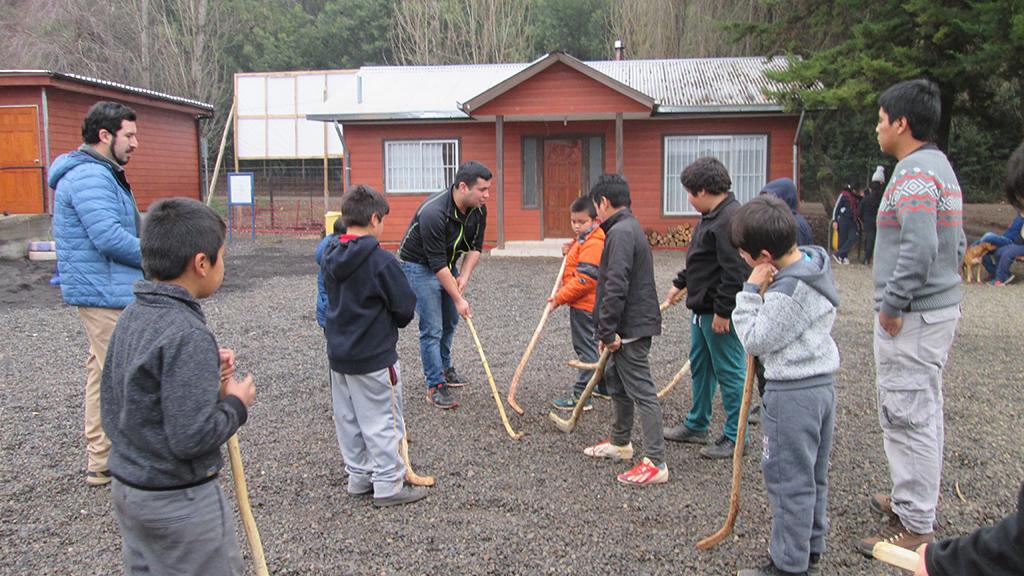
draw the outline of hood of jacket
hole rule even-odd
[[[787,278],[801,281],[830,301],[833,306],[839,308],[839,296],[832,281],[832,275],[829,256],[823,247],[811,245],[798,247],[800,251],[804,254],[803,258],[779,271],[775,278],[775,282],[785,282]]]
[[[55,159],[51,165],[49,171],[48,184],[50,188],[56,189],[59,181],[73,169],[84,164],[97,164],[105,167],[116,173],[117,171],[122,170],[119,166],[108,160],[90,148],[87,151],[87,145],[84,145],[78,149],[62,155]]]
[[[345,281],[356,273],[373,253],[379,245],[378,239],[372,235],[356,236],[346,234],[330,240],[324,250],[323,265],[326,274],[330,274],[339,282]]]
[[[789,178],[781,178],[768,182],[762,189],[760,194],[770,194],[784,201],[794,213],[797,211],[798,201],[797,189],[793,181]]]

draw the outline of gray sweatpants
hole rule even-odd
[[[401,490],[406,469],[399,455],[399,447],[405,431],[402,409],[400,365],[396,362],[393,366],[366,374],[342,374],[331,370],[331,387],[336,434],[348,474],[348,492],[356,494],[365,493],[372,488],[375,499],[394,495]]]
[[[179,490],[157,491],[141,490],[127,486],[116,479],[112,480],[111,493],[115,515],[121,530],[124,573],[130,575],[242,575],[244,568],[234,526],[234,517],[216,479],[199,486]]]
[[[944,437],[942,375],[960,316],[960,309],[958,305],[937,310],[904,313],[902,330],[894,338],[882,330],[876,314],[874,336],[874,350],[877,378],[878,410],[892,483],[892,509],[899,516],[905,527],[916,533],[932,533],[941,479]]]
[[[651,345],[651,337],[645,337],[621,346],[609,359],[604,372],[604,380],[613,405],[613,421],[611,441],[614,445],[623,446],[631,441],[634,413],[638,412],[646,456],[656,464],[664,462],[665,443],[663,433],[663,425],[661,404],[657,397],[657,391],[651,376],[649,361],[649,352]]]
[[[594,326],[592,313],[576,308],[570,308],[570,324],[572,343],[574,351],[581,362],[593,364],[597,362],[599,358],[597,341],[594,330]],[[593,374],[593,370],[586,370],[580,369],[573,391],[577,397],[582,393]]]
[[[829,456],[833,438],[836,394],[833,384],[793,390],[769,383],[762,399],[762,467],[765,485],[772,512],[772,519],[769,552],[776,567],[784,571],[801,573],[808,570],[810,553],[822,554],[825,550],[825,536],[828,530],[827,505]]]

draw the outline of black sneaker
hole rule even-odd
[[[428,401],[438,408],[445,409],[450,409],[459,406],[459,404],[447,385],[442,384],[437,386],[429,388],[427,394]]]
[[[700,451],[701,456],[708,459],[728,459],[733,457],[735,446],[735,442],[730,439],[727,436],[723,435],[712,444],[707,446]],[[745,445],[744,452],[745,454]]]
[[[738,571],[738,576],[787,576],[796,574],[803,575],[809,572],[797,573],[788,572],[778,569],[773,562],[769,560],[766,564],[758,568],[752,569],[746,569]]]
[[[454,367],[450,367],[444,370],[444,375],[447,385],[452,388],[463,387],[466,383],[457,372]]]
[[[407,504],[421,500],[427,496],[428,492],[426,488],[408,485],[403,485],[402,489],[397,493],[391,496],[383,498],[374,498],[373,505],[379,508]]]
[[[706,444],[708,437],[708,430],[696,431],[690,429],[683,424],[679,425],[665,430],[663,435],[666,440],[677,442],[697,444]]]
[[[592,397],[600,399],[606,400],[610,399],[610,395],[604,386],[599,386],[594,388],[592,392]]]

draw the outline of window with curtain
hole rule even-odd
[[[457,170],[459,153],[457,140],[417,140],[413,141],[385,141],[385,191],[389,193],[427,193],[439,191],[447,186],[453,181]]]
[[[680,181],[681,172],[697,158],[703,156],[715,156],[727,167],[732,183],[732,192],[742,204],[757,196],[767,180],[767,135],[716,135],[711,136],[666,136],[664,140],[663,211],[664,215],[688,215],[698,213],[689,202],[688,196]]]

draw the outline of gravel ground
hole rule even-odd
[[[709,552],[697,552],[693,543],[716,530],[724,518],[730,489],[730,463],[703,461],[694,447],[669,443],[667,457],[672,476],[667,486],[633,489],[613,481],[624,465],[590,461],[580,450],[608,433],[611,408],[601,400],[570,436],[557,431],[547,419],[548,401],[570,385],[573,372],[562,364],[572,356],[566,311],[554,313],[525,373],[518,396],[527,413],[512,424],[528,436],[516,443],[505,435],[468,329],[460,327],[456,337],[455,365],[473,381],[459,393],[462,407],[443,413],[424,402],[416,329],[404,329],[400,342],[411,453],[417,472],[439,478],[427,501],[384,511],[345,495],[342,465],[332,426],[322,336],[314,321],[314,239],[239,241],[229,248],[225,286],[204,307],[221,344],[237,350],[239,371],[255,374],[259,397],[241,437],[250,494],[272,574],[729,574],[764,560],[770,523],[755,441],[744,462],[742,509],[734,535]],[[0,268],[9,279],[0,291],[0,454],[0,574],[106,574],[120,572],[120,540],[106,488],[88,488],[83,484],[82,392],[86,343],[77,315],[45,283],[53,267],[24,263]],[[942,493],[943,536],[959,535],[1010,513],[1024,470],[1019,414],[1024,410],[1021,283],[1006,287],[968,286],[963,318],[946,373],[947,454]],[[837,425],[831,474],[829,550],[823,564],[825,574],[896,574],[854,553],[854,542],[875,528],[879,520],[865,509],[865,495],[888,487],[888,476],[876,414],[871,349],[870,272],[855,264],[835,271],[844,304],[833,332],[842,352]],[[502,395],[534,328],[559,263],[552,259],[500,259],[484,257],[468,293],[479,333]],[[666,312],[663,336],[655,340],[651,358],[655,379],[664,384],[678,368],[688,346],[687,313],[680,307]],[[688,409],[690,390],[684,382],[665,402],[666,424],[677,424]],[[683,257],[678,252],[658,252],[655,258],[658,284],[663,292]],[[722,412],[716,405],[714,432],[721,429]],[[221,480],[230,492],[230,471]]]

